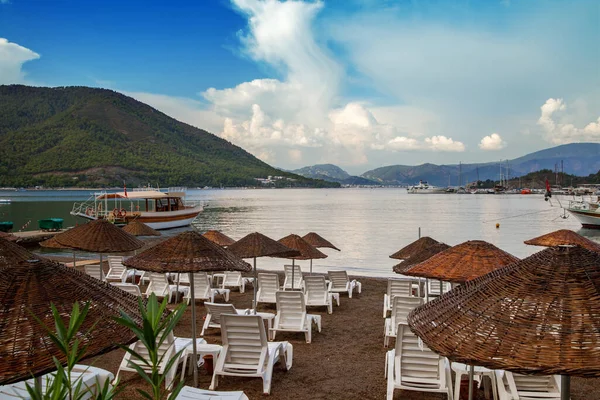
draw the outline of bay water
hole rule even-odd
[[[401,188],[351,188],[347,189],[230,189],[188,190],[188,200],[202,200],[205,204],[205,209],[192,224],[201,232],[211,229],[216,229],[237,240],[249,233],[260,232],[276,240],[292,233],[302,236],[314,230],[342,250],[321,249],[329,258],[313,261],[313,271],[325,272],[329,269],[345,269],[353,275],[393,277],[392,267],[397,261],[387,257],[418,238],[419,234],[453,245],[469,240],[485,240],[520,258],[533,254],[543,248],[525,245],[522,241],[559,229],[571,229],[593,240],[600,241],[600,231],[583,229],[574,217],[564,218],[563,209],[554,208],[539,195],[476,195],[464,194],[414,195]],[[32,191],[0,191],[0,198],[11,198],[11,204],[0,204],[0,221],[14,221],[14,231],[37,229],[37,220],[47,218],[63,218],[65,227],[86,221],[69,215],[73,202],[86,200],[93,191],[36,190]],[[259,268],[280,270],[292,261],[265,257],[256,260]],[[168,237],[190,228],[160,231]],[[309,270],[309,261],[297,261],[305,272]]]

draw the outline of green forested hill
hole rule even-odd
[[[149,183],[165,186],[183,185],[198,186],[231,186],[256,185],[254,178],[265,178],[269,175],[283,175],[297,180],[285,182],[300,186],[335,186],[335,184],[305,178],[278,170],[259,160],[241,148],[205,131],[177,121],[145,104],[111,90],[82,87],[46,88],[11,85],[0,87],[0,186],[92,186],[121,185],[125,182],[132,186]]]

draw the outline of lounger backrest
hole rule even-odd
[[[209,297],[210,293],[211,286],[210,281],[206,272],[198,272],[193,274],[194,283],[195,297],[198,298],[205,298]]]
[[[221,334],[223,349],[225,353],[223,370],[235,370],[236,372],[261,373],[267,359],[268,351],[267,337],[265,332],[264,323],[261,317],[256,315],[242,316],[226,314],[221,316]]]
[[[179,284],[188,285],[190,284],[189,275],[189,273],[177,273],[175,277],[176,281],[177,279],[179,280]]]
[[[388,284],[387,293],[389,298],[391,299],[396,296],[403,296],[405,297],[412,296],[412,288],[413,284],[411,280],[405,279],[389,279]]]
[[[334,289],[344,289],[348,286],[347,285],[349,282],[348,276],[346,271],[328,271],[328,276],[331,283],[331,288]]]
[[[284,265],[285,278],[284,285],[285,288],[292,288],[292,270],[294,277],[294,283],[293,288],[300,288],[302,283],[303,278],[301,269],[299,265]]]
[[[158,297],[163,297],[169,293],[169,283],[165,274],[163,273],[150,273],[148,286],[145,295],[148,296],[152,293],[155,293]]]
[[[397,327],[396,352],[396,366],[400,372],[397,376],[401,382],[417,381],[421,383],[440,384],[441,380],[445,380],[443,372],[441,373],[442,360],[440,356],[432,351],[423,343],[419,343],[418,337],[410,331],[408,325],[400,323]]]
[[[102,280],[101,273],[100,265],[85,265],[84,268],[85,273],[96,279],[101,280]]]
[[[306,307],[303,293],[294,291],[278,291],[276,294],[276,299],[277,315],[279,323],[279,328],[288,329],[304,329],[306,322]]]
[[[258,276],[258,281],[259,293],[258,300],[265,302],[276,302],[276,298],[275,294],[279,289],[279,279],[277,274],[259,273]]]
[[[413,309],[423,304],[423,299],[419,297],[395,296],[392,301],[392,308],[391,319],[392,326],[396,326],[401,323],[406,325],[408,315]]]
[[[560,398],[559,384],[554,375],[523,375],[506,371],[504,373],[511,392],[516,394],[520,397],[538,397],[534,394],[540,394],[540,398],[550,399],[555,398]],[[554,394],[554,397],[553,396],[548,394]]]
[[[439,280],[429,279],[428,282],[428,292],[431,296],[431,294],[435,295],[439,295],[440,291],[440,282]],[[443,293],[445,293],[450,290],[450,284],[447,282],[443,282]]]
[[[112,283],[112,285],[121,289],[122,290],[132,294],[136,296],[141,296],[141,292],[139,286],[129,283]]]
[[[327,304],[328,300],[327,298],[328,292],[326,282],[324,276],[308,276],[304,278],[306,295],[306,304]]]
[[[241,286],[242,276],[241,272],[237,271],[227,271],[224,273],[223,286],[223,287],[228,286]]]
[[[124,267],[123,264],[123,257],[121,256],[107,256],[108,264],[110,268],[115,267],[120,267],[118,266]]]
[[[205,302],[204,304],[207,310],[207,313],[211,315],[211,322],[217,324],[221,324],[221,314],[237,314],[235,306],[231,304],[226,304]]]

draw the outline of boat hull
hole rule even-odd
[[[124,218],[114,220],[114,223],[118,225],[124,225],[135,220],[143,223],[156,230],[170,229],[189,226],[192,222],[203,210],[203,206],[197,206],[199,207],[188,208],[184,210],[159,212],[127,212]],[[86,219],[93,220],[97,219],[96,216],[83,213],[70,213],[73,215],[79,216]],[[111,220],[110,215],[107,219]]]
[[[600,229],[600,213],[592,211],[585,211],[568,209],[568,211],[578,219],[584,228],[595,229]]]

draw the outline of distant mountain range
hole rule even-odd
[[[256,179],[271,176],[282,176],[290,179],[276,179],[271,185],[280,186],[337,187],[337,183],[318,181],[278,170],[258,159],[243,149],[213,134],[178,121],[149,106],[124,95],[110,90],[84,87],[63,87],[53,88],[16,85],[0,86],[0,187],[13,186],[22,187],[42,185],[47,187],[68,186],[132,186],[150,184],[164,186],[260,186]]]
[[[543,169],[554,170],[556,164],[561,165],[565,173],[580,176],[585,176],[597,173],[600,169],[600,143],[574,143],[559,146],[539,151],[511,160],[501,162],[479,163],[456,165],[439,165],[428,163],[416,166],[394,165],[377,168],[364,173],[359,177],[354,177],[356,182],[362,177],[361,183],[350,183],[350,174],[335,165],[327,164],[301,168],[292,172],[301,175],[345,184],[368,185],[412,185],[422,180],[438,186],[455,186],[478,180],[499,180],[501,171],[503,175],[513,178]]]
[[[359,176],[352,176],[338,166],[331,164],[316,164],[318,165],[309,166],[299,169],[291,171],[290,172],[309,178],[325,180],[331,182],[337,182],[343,185],[382,185],[379,182]]]

